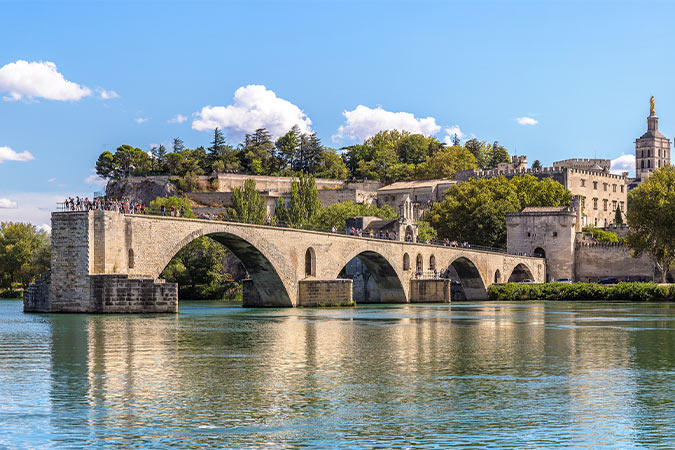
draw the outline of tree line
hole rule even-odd
[[[20,295],[20,290],[25,288],[41,274],[49,269],[50,265],[51,249],[49,234],[28,223],[2,222],[0,226],[0,291],[2,291],[2,297],[14,297]]]
[[[451,178],[458,171],[472,169],[486,169],[511,160],[508,150],[497,142],[491,144],[474,138],[461,145],[457,136],[449,146],[433,137],[396,130],[382,131],[367,139],[361,144],[344,147],[338,150],[324,146],[316,133],[304,133],[296,126],[275,141],[266,129],[261,128],[245,136],[244,141],[235,147],[227,143],[222,130],[215,128],[209,147],[186,148],[181,138],[175,138],[171,150],[162,145],[152,147],[149,153],[129,145],[122,145],[113,152],[105,151],[100,154],[96,163],[96,174],[107,179],[119,179],[130,176],[164,175],[188,177],[216,172],[236,172],[257,175],[291,176],[303,173],[311,173],[320,178],[347,179],[368,179],[386,182],[418,179]]]

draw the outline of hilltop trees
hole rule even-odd
[[[17,282],[24,289],[42,273],[49,269],[50,263],[50,243],[49,236],[45,231],[39,230],[33,225],[26,223],[2,222],[0,226],[0,287],[11,289]]]
[[[256,182],[252,179],[247,179],[244,184],[243,188],[235,187],[232,194],[233,196],[232,201],[233,207],[228,209],[228,215],[233,220],[246,223],[263,224],[266,218],[266,210],[264,202],[256,189]]]

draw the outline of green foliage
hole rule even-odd
[[[571,195],[562,185],[550,179],[540,181],[529,175],[508,179],[504,177],[486,178],[476,178],[454,186],[448,190],[444,202],[435,203],[426,217],[432,227],[436,229],[439,237],[494,247],[506,247],[506,228],[505,215],[509,212],[517,212],[527,207],[552,206],[569,206]]]
[[[152,159],[147,153],[140,149],[127,145],[122,145],[116,149],[114,154],[108,151],[104,151],[99,157],[96,164],[96,173],[103,178],[117,179],[129,176],[146,176],[152,169]]]
[[[510,283],[504,284],[493,284],[488,289],[489,300],[508,301],[539,300],[588,301],[624,300],[631,301],[675,300],[675,285],[664,286],[653,283],[623,282],[616,285],[604,285],[593,283],[575,283],[571,284],[561,283],[529,284]]]
[[[291,182],[290,199],[287,205],[283,199],[277,201],[276,208],[276,214],[278,222],[292,227],[300,227],[310,224],[321,208],[321,205],[318,199],[318,192],[315,181],[314,176],[301,173],[298,179],[293,178]]]
[[[449,148],[444,148],[440,150],[432,156],[427,157],[426,161],[418,165],[416,169],[415,178],[420,179],[432,179],[453,178],[457,172],[476,168],[476,160],[472,153],[464,147],[458,146],[454,146]]]
[[[18,282],[24,289],[42,273],[49,270],[51,249],[49,236],[46,232],[39,230],[33,225],[26,223],[2,222],[0,226],[0,287],[10,289]]]
[[[429,222],[422,220],[418,221],[418,241],[421,242],[433,241],[436,238],[437,234],[436,230],[433,228]]]
[[[168,197],[158,197],[149,204],[149,214],[156,215],[161,215],[161,206],[165,206],[165,215],[169,215],[170,207],[174,205],[174,210],[177,215],[181,208],[184,208],[184,217],[189,218],[195,218],[190,201],[186,198],[174,196]]]
[[[338,155],[336,150],[327,148],[317,157],[316,165],[314,169],[314,173],[317,178],[342,179],[346,179],[349,174],[348,170],[340,155]]]
[[[170,282],[179,283],[179,297],[185,299],[221,299],[231,297],[233,288],[237,285],[232,280],[230,275],[225,270],[224,260],[229,253],[221,244],[207,237],[202,237],[196,239],[188,244],[175,255],[160,276]]]
[[[605,231],[601,229],[594,227],[584,227],[583,231],[590,234],[597,242],[609,242],[618,243],[624,240],[614,233]]]
[[[542,164],[538,159],[534,161],[531,167],[531,169],[535,170],[542,169]]]
[[[362,217],[371,216],[389,220],[397,219],[398,215],[394,209],[387,205],[380,208],[373,204],[361,204],[349,201],[338,203],[321,208],[319,212],[313,218],[311,224],[313,228],[324,230],[328,230],[334,227],[339,230],[344,230],[346,219],[352,217]]]
[[[626,240],[627,245],[632,249],[632,256],[639,257],[644,254],[649,256],[661,273],[664,282],[667,274],[675,264],[675,168],[669,164],[662,168],[655,171],[635,189],[629,193],[629,208],[627,214],[628,223],[630,227]]]
[[[496,141],[492,144],[472,138],[465,143],[465,147],[475,158],[479,169],[488,169],[496,167],[500,163],[507,163],[511,160],[508,151]]]
[[[256,189],[256,182],[252,179],[247,179],[244,184],[244,188],[236,187],[233,190],[232,199],[233,207],[228,209],[229,217],[233,220],[246,223],[259,224],[264,224],[266,217],[266,210],[264,202]]]
[[[619,206],[618,205],[615,211],[615,218],[614,223],[617,225],[623,225],[624,222],[623,217],[621,210]]]

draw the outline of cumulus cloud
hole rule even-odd
[[[73,193],[60,192],[47,194],[41,193],[34,193],[18,192],[9,194],[15,206],[8,208],[0,208],[0,221],[29,222],[37,226],[50,223],[51,217],[51,212],[56,210],[57,203],[62,202],[68,196],[73,196]]]
[[[52,230],[51,226],[48,224],[42,224],[36,227],[38,228],[38,229],[47,233],[51,234],[51,230]]]
[[[170,119],[166,122],[171,123],[183,123],[187,121],[188,119],[186,116],[179,114],[173,118]]]
[[[85,86],[66,80],[53,62],[30,62],[19,60],[8,64],[0,68],[0,92],[9,93],[2,98],[7,101],[15,101],[24,99],[42,98],[50,100],[73,101],[92,95],[92,91]]]
[[[90,175],[84,179],[84,183],[90,185],[92,185],[100,187],[106,186],[107,182],[108,181],[100,177],[96,174],[92,174]]]
[[[520,125],[536,125],[539,121],[529,116],[522,116],[524,117],[519,117],[515,119]]]
[[[616,174],[620,174],[623,172],[634,172],[635,166],[635,155],[629,154],[624,154],[615,159],[611,160],[611,172]]]
[[[118,93],[117,93],[113,90],[106,90],[101,88],[97,88],[96,91],[101,99],[106,100],[111,99],[115,99],[120,97]]]
[[[458,125],[453,125],[455,126],[445,128],[445,131],[446,135],[442,141],[448,145],[452,145],[453,143],[454,136],[457,135],[458,139],[462,139],[464,137],[464,133],[463,133]]]
[[[29,161],[35,159],[33,155],[30,152],[26,151],[18,153],[7,146],[0,146],[0,164],[6,161],[18,161],[22,162]]]
[[[0,208],[7,209],[16,209],[17,207],[17,203],[6,198],[0,198]]]
[[[217,127],[226,131],[229,137],[240,140],[246,133],[251,133],[260,128],[265,128],[275,137],[282,136],[296,124],[303,133],[311,132],[311,120],[298,106],[276,95],[274,91],[268,89],[262,85],[249,85],[241,87],[235,91],[233,104],[226,106],[206,106],[196,113],[192,125],[193,129],[201,131],[212,130]]]
[[[433,117],[420,118],[416,118],[413,114],[405,112],[393,112],[385,110],[381,107],[373,109],[363,105],[358,105],[354,110],[342,112],[347,122],[338,128],[337,132],[333,137],[334,140],[341,140],[347,138],[363,140],[376,134],[380,131],[396,129],[427,135],[432,135],[438,132],[441,128]]]
[[[148,118],[138,117],[133,120],[138,124],[142,124],[148,121],[149,120]]]

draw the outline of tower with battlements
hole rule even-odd
[[[647,119],[648,125],[648,131],[635,141],[636,161],[636,165],[635,176],[638,183],[647,178],[651,172],[662,167],[666,164],[670,164],[670,140],[660,133],[658,129],[658,117],[655,113],[653,96],[651,100],[650,114]]]

